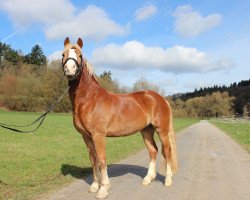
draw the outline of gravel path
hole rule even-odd
[[[137,200],[165,199],[172,200],[246,200],[250,200],[250,155],[237,144],[221,131],[206,121],[202,121],[192,126],[177,134],[177,147],[179,158],[179,170],[177,174],[173,179],[173,185],[167,188],[163,185],[164,177],[158,173],[155,181],[150,185],[145,187],[140,184],[144,175],[146,175],[149,158],[147,151],[144,150],[113,165],[108,168],[111,185],[108,198],[110,200],[124,200],[122,199]],[[92,177],[89,177],[85,180],[79,180],[67,187],[49,197],[49,200],[84,200],[95,199],[95,194],[88,193],[89,184],[91,183]],[[157,162],[160,163],[159,157]]]

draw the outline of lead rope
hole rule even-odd
[[[57,100],[58,101],[53,102],[50,106],[46,111],[45,113],[40,116],[32,122],[28,124],[24,125],[12,125],[1,123],[0,122],[0,127],[16,132],[21,133],[28,133],[35,132],[42,124],[44,120],[48,113],[49,113],[57,106],[68,91],[69,91],[70,87],[71,86],[68,86],[65,91]],[[24,128],[22,127],[28,127],[37,123],[38,122],[39,122],[37,127],[32,130],[26,131],[15,128],[12,127]],[[61,85],[61,80],[60,83]]]

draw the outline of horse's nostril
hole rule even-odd
[[[67,69],[65,66],[64,71],[65,73],[69,73],[68,67]]]
[[[65,73],[66,72],[70,71],[69,70],[66,65],[64,68]]]

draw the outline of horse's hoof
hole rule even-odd
[[[98,189],[100,188],[90,187],[89,190],[90,193],[94,193],[98,192]]]
[[[99,188],[99,184],[95,182],[93,183],[92,183],[89,189],[90,194],[91,193],[95,193],[98,192]]]
[[[107,198],[107,194],[97,194],[96,197],[96,199],[106,199]]]
[[[167,187],[171,186],[172,184],[172,180],[170,179],[171,180],[166,180],[164,185]]]
[[[150,185],[154,179],[154,177],[153,177],[148,176],[144,177],[142,181],[142,185],[145,186]]]
[[[148,179],[143,179],[141,183],[143,186],[147,186],[151,184],[151,181],[147,180]]]
[[[108,191],[107,190],[103,185],[99,190],[96,196],[97,199],[103,199],[107,198],[108,194]]]
[[[154,180],[156,176],[156,174],[152,174],[150,175],[146,175],[148,176],[144,177],[141,183],[142,183],[142,185],[146,186],[152,183],[153,179]]]

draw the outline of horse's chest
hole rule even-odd
[[[83,132],[87,132],[86,127],[85,127],[83,122],[82,124],[82,120],[80,116],[76,113],[74,113],[73,116],[73,123],[77,131],[81,133]]]

